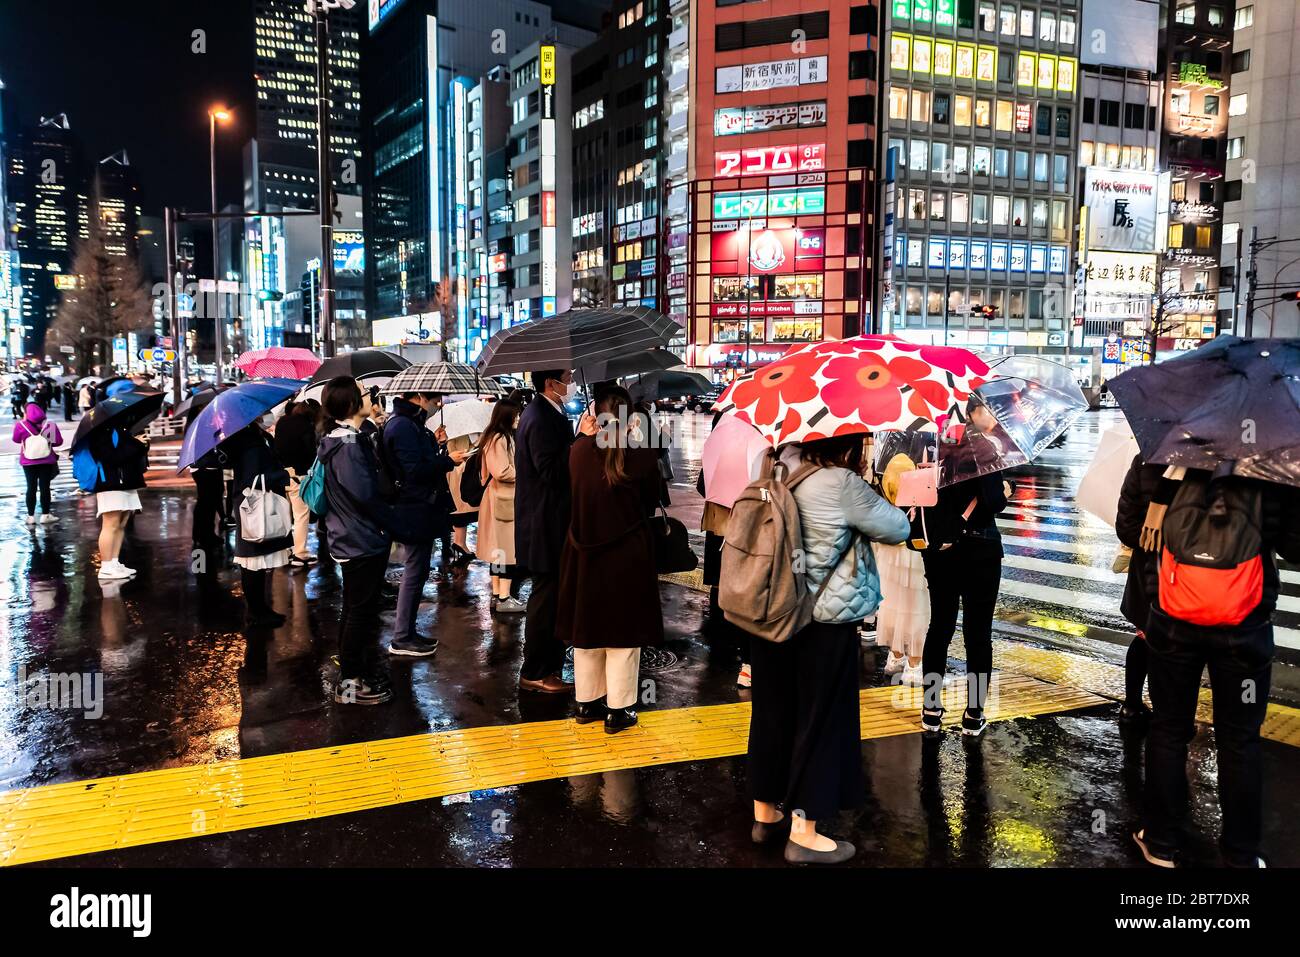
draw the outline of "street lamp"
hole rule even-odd
[[[210,134],[210,188],[212,221],[211,228],[214,295],[213,298],[214,310],[215,383],[219,387],[222,383],[223,336],[222,319],[220,313],[220,297],[216,294],[219,287],[219,241],[218,237],[216,169],[215,146],[216,127],[219,123],[223,125],[228,124],[233,118],[231,111],[224,106],[214,105],[208,111]]]

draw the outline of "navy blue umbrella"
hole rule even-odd
[[[96,403],[80,420],[70,448],[74,452],[81,448],[93,432],[109,426],[124,428],[133,434],[143,430],[161,409],[164,399],[163,392],[133,390],[128,384],[125,388],[115,391],[113,395]]]
[[[1300,485],[1300,339],[1246,339],[1225,335],[1175,359],[1130,370],[1109,381],[1109,388],[1123,410],[1145,462],[1212,471],[1226,466],[1234,474],[1287,485]]]
[[[270,410],[291,398],[302,386],[301,380],[281,379],[263,379],[245,382],[218,394],[200,411],[186,431],[178,460],[177,472],[183,471],[222,443],[255,422]]]

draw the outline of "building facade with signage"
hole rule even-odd
[[[668,133],[668,76],[664,68],[671,24],[667,0],[618,0],[598,40],[574,55],[572,133],[573,170],[572,237],[575,305],[644,306],[668,313],[666,205],[669,148]]]
[[[1075,0],[1007,3],[942,0],[892,0],[888,3],[886,141],[896,172],[892,263],[895,303],[887,319],[890,329],[906,338],[997,351],[1065,353],[1071,328],[1069,285],[1077,201],[1078,110],[1080,11]]]
[[[469,90],[495,67],[506,65],[526,48],[551,35],[570,48],[590,43],[594,33],[567,20],[591,16],[585,5],[566,6],[563,23],[548,5],[530,0],[379,0],[369,3],[361,59],[361,137],[365,156],[362,179],[367,229],[366,297],[368,314],[375,319],[443,311],[449,340],[458,336],[457,290],[468,289],[468,276],[456,276],[457,262],[469,263],[468,254],[457,260],[457,206],[466,206],[469,175],[465,151],[455,152],[455,136],[469,133],[465,121]]]
[[[1224,238],[1223,207],[1227,191],[1226,167],[1232,148],[1228,136],[1229,115],[1247,106],[1229,86],[1233,61],[1233,24],[1231,7],[1213,0],[1171,0],[1160,34],[1163,76],[1165,81],[1161,161],[1170,176],[1167,249],[1162,261],[1157,321],[1157,357],[1192,348],[1231,326],[1231,309],[1220,307],[1220,290],[1230,289],[1237,280],[1233,269],[1220,270],[1220,255]]]
[[[510,295],[512,275],[511,264],[513,211],[510,201],[509,131],[512,120],[509,97],[510,77],[508,69],[501,67],[489,72],[468,94],[467,150],[469,207],[468,218],[469,272],[465,356],[472,361],[491,336],[510,323],[513,315]]]
[[[690,134],[687,199],[686,283],[688,362],[725,379],[772,360],[794,344],[855,335],[871,328],[876,196],[876,123],[879,8],[840,0],[812,3],[781,0],[732,4],[704,1],[690,8]]]
[[[1255,263],[1257,289],[1254,314],[1247,322],[1245,278],[1252,229],[1257,229],[1259,238],[1295,239],[1300,236],[1300,177],[1297,173],[1294,135],[1278,136],[1281,118],[1266,98],[1280,89],[1300,89],[1300,70],[1294,61],[1295,25],[1300,14],[1299,0],[1238,1],[1232,13],[1234,30],[1228,124],[1223,236],[1220,263],[1220,311],[1237,309],[1233,327],[1239,334],[1289,338],[1300,335],[1300,313],[1294,299],[1281,299],[1300,290],[1300,268],[1293,262],[1300,253],[1300,243],[1284,243],[1258,248]],[[1239,260],[1242,264],[1236,299],[1231,282],[1223,277],[1235,269]]]

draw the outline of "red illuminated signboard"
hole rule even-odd
[[[824,269],[825,243],[825,229],[772,229],[749,232],[742,230],[716,233],[711,236],[711,274],[716,275],[729,275],[804,272],[820,272]]]
[[[554,227],[556,224],[556,201],[554,192],[542,192],[542,226],[547,227]]]
[[[505,253],[500,253],[492,256],[489,261],[489,270],[493,273],[498,273],[504,271],[507,267],[507,257]]]
[[[789,145],[726,151],[715,152],[715,176],[724,177],[825,169],[825,143],[817,144]]]

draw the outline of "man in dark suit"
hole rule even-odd
[[[565,401],[576,393],[570,370],[547,370],[530,373],[536,396],[522,413],[516,438],[515,541],[517,561],[528,570],[533,585],[527,606],[524,657],[520,679],[521,689],[553,694],[570,692],[573,686],[563,682],[564,646],[555,633],[561,553],[568,533],[570,517],[570,493],[569,454],[575,435],[563,407]],[[580,430],[594,435],[595,423],[590,415],[584,415]]]

